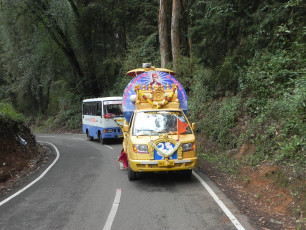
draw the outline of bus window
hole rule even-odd
[[[92,114],[91,109],[91,103],[88,103],[88,115],[91,115]]]
[[[88,103],[86,103],[86,114],[89,115],[90,113],[90,104]]]
[[[83,103],[83,115],[88,115],[89,113],[89,104],[87,103]]]
[[[86,102],[84,103],[83,104],[83,115],[90,115],[97,116],[101,116],[102,107],[102,103],[100,102]]]
[[[97,110],[97,114],[95,115],[101,116],[102,106],[101,102],[97,102],[96,105]]]
[[[92,108],[92,115],[96,115],[96,105],[95,104],[97,103],[93,103],[91,104]]]

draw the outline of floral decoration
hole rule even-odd
[[[138,88],[136,89],[142,97],[143,98],[149,103],[154,106],[156,106],[157,109],[161,109],[162,107],[170,102],[171,102],[172,99],[174,94],[177,89],[177,85],[175,85],[172,89],[172,91],[168,97],[166,93],[164,93],[164,98],[162,102],[161,103],[157,103],[157,102],[153,100],[153,97],[154,91],[151,91],[151,95],[149,99],[145,94],[144,96],[144,93]]]

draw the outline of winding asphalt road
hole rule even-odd
[[[191,179],[182,179],[177,176],[169,174],[145,174],[137,181],[128,181],[126,170],[120,170],[117,159],[122,147],[122,143],[110,143],[106,145],[102,145],[95,141],[88,141],[84,135],[76,134],[37,134],[35,138],[39,141],[52,143],[57,149],[60,155],[57,161],[43,177],[34,184],[14,198],[0,205],[0,230],[53,230],[57,229],[66,230],[150,230],[177,230],[210,229],[214,230],[257,229],[255,225],[251,224],[247,217],[241,214],[232,202],[204,175],[196,169]],[[224,211],[223,204],[237,220],[230,220],[226,211]],[[215,198],[203,186],[203,182],[212,190]],[[219,199],[219,204],[215,201]]]

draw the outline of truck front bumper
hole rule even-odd
[[[188,170],[194,169],[196,167],[197,161],[197,157],[193,158],[188,158],[180,160],[167,160],[169,161],[163,160],[134,160],[128,159],[129,166],[133,171],[138,172],[148,172],[167,171]]]

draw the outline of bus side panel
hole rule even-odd
[[[87,115],[83,115],[83,121],[82,119],[83,126],[82,124],[83,129],[83,133],[86,134],[86,130],[88,130],[90,136],[94,138],[98,138],[98,131],[100,130],[101,134],[103,130],[100,125],[101,121],[101,117],[97,116]]]
[[[99,130],[102,134],[103,130],[101,127],[93,126],[85,124],[83,124],[83,133],[87,134],[86,133],[86,131],[87,129],[89,133],[89,137],[90,136],[94,138],[98,138],[98,136]]]
[[[88,130],[90,136],[94,138],[98,138],[98,136],[99,130],[102,135],[103,140],[104,139],[111,138],[122,138],[123,136],[123,134],[121,129],[119,126],[111,127],[104,128],[90,125],[86,124],[83,124],[83,133],[86,134],[86,130]]]

